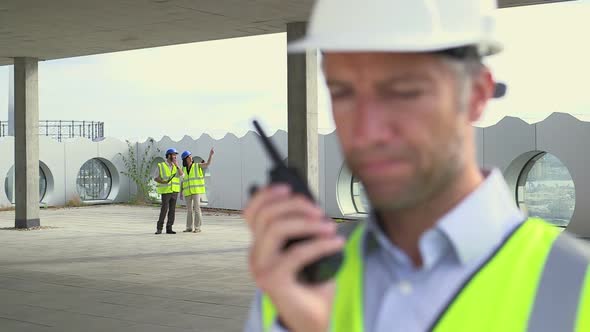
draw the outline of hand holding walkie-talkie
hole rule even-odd
[[[307,184],[299,175],[295,169],[287,167],[281,158],[278,152],[264,132],[257,121],[253,121],[254,126],[259,135],[262,142],[274,165],[269,173],[271,184],[286,184],[290,186],[292,193],[302,194],[310,200],[315,201]],[[342,251],[338,253],[320,258],[320,259],[304,267],[299,273],[298,278],[305,283],[314,284],[323,282],[333,278],[342,264],[343,256]],[[310,238],[298,238],[290,239],[285,245],[284,249],[298,242],[307,240]],[[256,191],[255,186],[251,190],[251,195]]]

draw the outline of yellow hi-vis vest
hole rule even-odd
[[[173,166],[172,172],[166,162],[162,162],[158,163],[159,171],[159,175],[161,179],[169,182],[164,184],[158,183],[156,188],[158,194],[176,193],[180,192],[180,179],[177,174],[177,168]]]
[[[590,332],[590,286],[589,255],[587,246],[577,239],[538,219],[529,219],[514,231],[494,254],[466,281],[432,324],[428,331],[441,332],[471,331],[534,332]],[[344,249],[345,260],[336,277],[336,292],[332,310],[331,331],[364,332],[363,301],[363,265],[361,241],[364,226],[359,226],[350,237]],[[265,331],[269,331],[276,319],[277,313],[269,298],[264,294],[261,303],[262,323]]]
[[[204,176],[203,171],[199,163],[193,163],[189,173],[187,170],[187,167],[182,167],[185,175],[184,179],[182,183],[183,195],[186,197],[197,194],[205,194],[206,192]]]

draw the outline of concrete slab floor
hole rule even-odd
[[[176,235],[153,235],[159,208],[150,207],[110,205],[69,209],[41,210],[41,225],[49,228],[27,231],[6,230],[14,225],[14,211],[0,212],[0,331],[126,331],[240,331],[246,318],[254,290],[246,265],[249,236],[246,226],[240,216],[223,213],[204,213],[203,233],[182,233],[185,227],[186,210],[177,210],[175,226]]]

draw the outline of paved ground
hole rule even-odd
[[[243,221],[236,215],[206,215],[202,234],[182,233],[186,211],[177,211],[176,235],[153,235],[158,209],[149,207],[99,206],[74,209],[46,210],[41,213],[41,225],[55,227],[31,231],[0,230],[0,331],[68,332],[73,331],[166,331],[240,331],[246,316],[254,287],[247,273],[246,259],[249,237]],[[0,212],[0,228],[14,226],[14,212]]]

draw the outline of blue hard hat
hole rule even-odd
[[[191,152],[187,150],[185,151],[181,154],[181,159],[185,159],[187,157],[191,155]]]
[[[166,150],[166,154],[164,155],[168,156],[170,154],[178,154],[177,150],[173,148],[168,148],[170,149]]]

